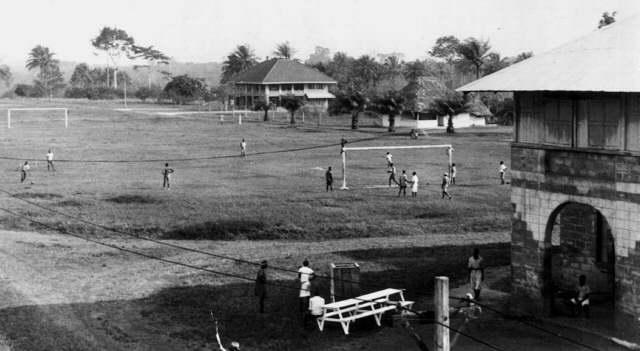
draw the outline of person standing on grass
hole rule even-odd
[[[397,173],[396,168],[392,162],[389,167],[388,173],[390,173],[389,179],[388,182],[390,188],[392,184],[392,182],[398,185],[398,181],[396,179],[396,177]]]
[[[25,161],[23,165],[20,167],[21,177],[21,183],[22,183],[26,180],[28,173],[29,169],[30,171],[30,166],[28,162],[29,161]]]
[[[54,171],[55,173],[55,168],[53,162],[54,155],[50,148],[46,154],[47,166],[47,171]]]
[[[483,260],[479,253],[479,249],[475,248],[472,256],[468,260],[468,268],[470,285],[473,290],[474,294],[474,300],[480,300],[481,284],[484,279],[484,269]]]
[[[418,184],[419,180],[416,172],[414,171],[410,182],[412,186],[411,190],[412,192],[412,197],[417,197],[418,188]]]
[[[165,167],[163,171],[162,170],[163,178],[163,189],[165,188],[169,189],[170,187],[170,182],[171,174],[175,172],[174,171],[172,168],[169,168],[169,164],[167,163],[165,163]]]
[[[387,167],[391,167],[393,165],[392,154],[391,156],[390,152],[387,152],[385,157],[387,162]]]
[[[504,163],[504,161],[500,161],[499,170],[499,174],[501,183],[499,184],[504,185],[505,183],[505,174],[507,170],[507,166]]]
[[[241,149],[241,155],[242,157],[246,157],[246,143],[244,138],[243,138],[240,145]]]
[[[448,188],[450,181],[449,177],[447,173],[444,173],[442,180],[441,186],[442,190],[442,199],[444,199],[446,195],[451,201],[451,197],[452,198],[448,192]]]
[[[399,188],[398,196],[399,198],[402,193],[406,198],[406,191],[408,180],[408,178],[405,170],[402,170],[402,173],[400,177],[398,182]]]
[[[456,184],[455,182],[457,171],[456,164],[454,163],[452,163],[451,170],[450,184],[454,185]]]
[[[301,286],[299,294],[299,309],[303,319],[303,323],[306,319],[307,312],[309,300],[311,293],[311,281],[314,277],[314,272],[309,266],[309,262],[306,258],[303,262],[303,266],[299,268],[298,273],[298,278],[300,282]]]
[[[341,139],[341,152],[339,153],[343,154],[345,150],[344,149],[345,145],[349,142],[343,137]]]
[[[259,300],[259,313],[264,313],[264,304],[267,293],[267,275],[266,271],[268,266],[266,259],[261,262],[260,268],[257,273],[255,284],[255,295]]]
[[[314,288],[313,291],[312,296],[309,300],[309,311],[312,321],[323,315],[323,308],[322,308],[325,304],[325,299],[320,296],[318,288]]]
[[[333,181],[332,168],[333,167],[329,166],[325,174],[326,186],[326,192],[333,191]]]

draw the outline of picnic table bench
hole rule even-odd
[[[395,310],[398,306],[410,308],[415,302],[405,300],[403,294],[403,290],[389,288],[386,289],[344,300],[326,304],[322,308],[324,313],[316,319],[320,331],[323,330],[325,322],[335,322],[340,323],[345,334],[349,335],[349,327],[352,322],[365,317],[373,316],[378,326],[381,326],[381,320],[382,316],[385,312]]]

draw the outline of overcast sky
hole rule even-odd
[[[259,57],[269,56],[278,42],[289,41],[297,51],[296,57],[305,60],[317,45],[354,55],[399,52],[404,53],[407,60],[425,57],[437,37],[450,34],[463,38],[471,36],[489,39],[494,49],[502,54],[511,56],[523,51],[542,52],[595,29],[601,12],[617,10],[619,19],[640,12],[640,1],[632,0],[427,0],[195,0],[174,1],[153,0],[24,0],[11,1],[0,22],[0,63],[23,64],[29,50],[37,44],[48,46],[62,60],[104,63],[105,59],[95,55],[89,39],[96,36],[102,26],[116,26],[126,30],[140,44],[156,46],[178,61],[221,61],[237,44],[246,43],[252,46]]]

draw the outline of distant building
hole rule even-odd
[[[328,109],[328,101],[336,97],[329,92],[329,87],[336,85],[336,81],[318,70],[293,60],[273,58],[258,64],[237,75],[231,79],[234,85],[232,98],[237,108],[252,108],[256,102],[262,99],[279,105],[280,97],[288,94],[307,97],[306,106],[314,106],[324,111]]]
[[[511,252],[513,293],[530,301],[517,305],[541,312],[553,312],[557,304],[556,292],[562,288],[575,288],[580,274],[586,275],[593,294],[593,307],[613,308],[640,317],[640,16],[609,25],[546,53],[540,54],[459,88],[463,92],[514,91],[515,109],[515,134],[511,149],[511,200],[513,207],[513,219]]]
[[[406,109],[412,113],[416,120],[411,122],[404,120],[396,121],[398,127],[411,127],[419,129],[429,129],[446,128],[448,116],[437,116],[427,111],[430,105],[437,99],[445,96],[453,91],[445,86],[437,77],[421,77],[416,80],[408,83],[401,91],[403,96],[406,97]],[[491,117],[492,115],[488,108],[480,101],[474,100],[469,103],[468,112],[458,114],[453,117],[454,127],[458,128],[476,126],[486,126],[486,117]],[[388,127],[388,121],[383,118],[382,125]]]

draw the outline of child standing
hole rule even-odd
[[[450,184],[451,184],[455,185],[456,183],[455,181],[457,172],[456,165],[455,163],[452,163],[451,170]]]
[[[418,187],[418,182],[419,180],[417,176],[417,174],[414,170],[411,180],[412,187],[411,192],[412,190],[412,197],[417,197]]]
[[[332,168],[333,167],[329,166],[328,169],[325,174],[326,186],[326,192],[333,191],[333,185],[332,187],[333,181]]]
[[[399,183],[399,187],[398,198],[402,193],[406,198],[406,191],[408,180],[405,170],[402,170],[402,173],[399,179],[398,185]]]
[[[53,162],[54,155],[50,148],[46,154],[47,166],[47,171],[54,171],[55,173],[55,168]]]
[[[442,199],[446,198],[444,197],[447,196],[451,201],[451,197],[452,198],[448,192],[448,188],[450,180],[447,173],[444,173],[442,180],[441,186],[442,190]]]
[[[499,184],[504,185],[505,183],[505,175],[507,168],[507,167],[504,163],[504,161],[500,161],[499,170],[499,174],[501,183]]]
[[[242,157],[246,157],[246,143],[244,138],[243,138],[240,145],[241,147],[241,155]]]
[[[165,167],[163,171],[162,170],[163,176],[163,189],[165,188],[169,189],[170,187],[170,178],[172,173],[174,173],[174,171],[171,167],[170,169],[168,163],[165,163]]]
[[[26,180],[27,176],[27,172],[30,170],[30,166],[28,163],[28,161],[25,161],[23,165],[22,165],[20,169],[21,171],[21,183],[22,183]]]

